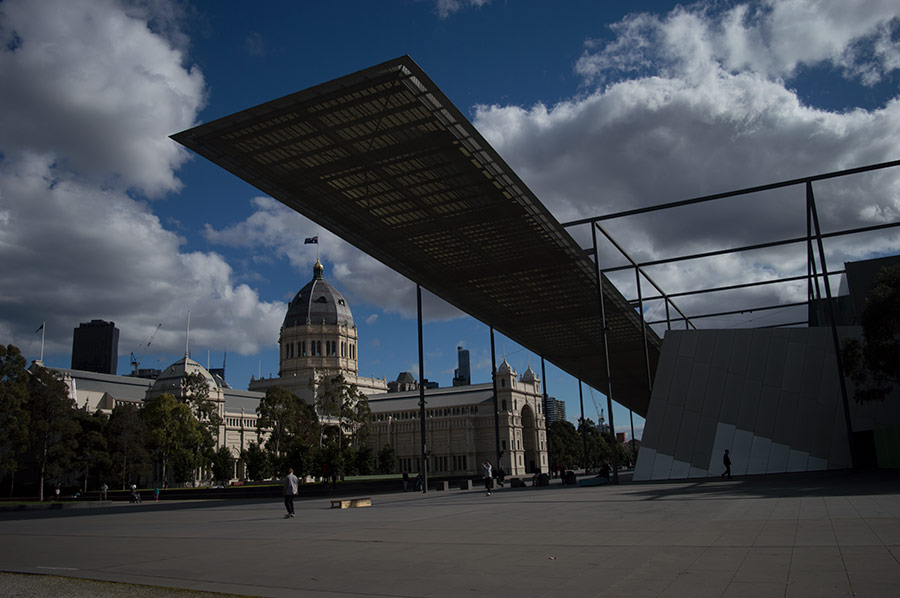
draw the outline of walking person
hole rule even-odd
[[[726,478],[730,480],[732,476],[731,475],[731,462],[728,449],[725,449],[723,457],[723,462],[725,469],[721,475],[722,478]]]
[[[299,480],[294,474],[292,468],[289,468],[286,476],[284,479],[284,486],[283,490],[285,507],[287,512],[283,518],[291,518],[295,516],[294,505],[293,506],[294,496],[298,494],[298,488]]]
[[[492,495],[492,466],[490,462],[486,459],[482,464],[483,474],[486,492],[487,497]]]

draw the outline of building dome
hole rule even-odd
[[[183,376],[198,373],[203,376],[209,386],[211,394],[219,388],[219,384],[209,371],[197,362],[185,356],[168,367],[159,375],[148,393],[148,396],[157,396],[162,393],[167,392],[180,397],[182,395]]]
[[[522,382],[531,383],[539,382],[539,378],[529,365],[525,372],[523,373],[522,378]]]
[[[500,365],[497,370],[498,375],[507,375],[516,376],[517,373],[507,361],[505,357]]]
[[[354,326],[352,313],[342,294],[324,279],[323,272],[325,268],[318,260],[314,266],[314,278],[302,288],[290,302],[283,324],[284,328],[315,324],[340,325]]]

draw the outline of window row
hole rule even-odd
[[[478,413],[478,406],[464,406],[460,407],[435,409],[426,409],[426,417],[430,418],[437,417],[443,417],[461,415],[473,415]],[[374,421],[379,422],[393,420],[411,420],[420,419],[419,411],[405,411],[379,414],[374,415]]]
[[[296,357],[317,356],[323,356],[323,341],[319,340],[310,341],[307,348],[307,341],[302,341],[295,343],[286,343],[284,346],[284,359],[292,359]],[[356,359],[355,343],[340,342],[340,356],[344,358]],[[325,340],[324,356],[338,356],[338,342]]]

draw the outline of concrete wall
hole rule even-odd
[[[730,450],[733,475],[758,474],[846,468],[849,464],[849,450],[830,328],[794,328],[786,329],[667,331],[664,342],[634,476],[634,480],[697,478],[721,475],[724,449]],[[853,401],[850,387],[853,431],[900,424],[900,401],[893,400],[861,406]],[[858,329],[840,329],[840,337],[859,335]]]

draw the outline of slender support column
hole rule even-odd
[[[545,436],[545,446],[547,457],[547,472],[542,472],[545,473],[552,474],[553,469],[553,465],[550,448],[548,410],[548,400],[547,385],[545,369],[545,361],[542,355],[541,358],[541,369],[542,387],[543,391],[542,395]]]
[[[421,286],[417,284],[417,307],[418,341],[419,377],[419,393],[421,449],[421,461],[422,459],[421,471],[423,478],[423,483],[422,492],[427,494],[428,480],[428,456],[426,438],[426,409],[424,375],[423,329],[422,318],[422,299]]]
[[[585,418],[583,400],[583,386],[582,381],[580,378],[578,381],[579,396],[581,419],[580,417],[581,427],[581,432],[583,443],[583,459],[582,466],[586,473],[588,468],[588,453],[587,430],[586,420]]]
[[[652,373],[649,356],[649,347],[647,335],[647,330],[648,326],[645,321],[644,315],[640,269],[636,266],[635,270],[636,282],[639,305],[639,311],[641,322],[644,353],[647,377],[648,399],[648,406],[652,395],[653,382]],[[629,410],[631,433],[632,455],[634,455],[635,446],[633,416],[633,411]]]
[[[497,371],[495,353],[495,345],[494,330],[492,326],[490,328],[491,351],[492,373],[493,397],[494,417],[496,466],[499,470],[501,466],[502,451],[500,445],[499,418],[499,407],[496,375]],[[509,470],[512,471],[512,464]]]
[[[840,345],[834,308],[821,233],[811,181],[807,181],[806,186],[808,208],[811,214],[815,231],[827,302],[828,313],[832,335],[838,378],[840,383],[849,453],[850,468],[854,468],[855,459],[852,426],[848,395],[844,373]]]
[[[601,314],[601,325],[603,345],[605,371],[607,382],[607,406],[610,430],[610,440],[613,480],[613,484],[618,484],[618,469],[614,420],[612,405],[612,392],[611,375],[609,359],[608,330],[605,312],[605,305],[602,280],[599,264],[599,256],[597,244],[596,226],[592,225],[592,232],[593,250],[595,265],[595,273],[598,291]]]
[[[632,464],[633,466],[636,451],[635,446],[635,438],[633,416],[633,411],[629,410],[631,433],[632,458]]]

